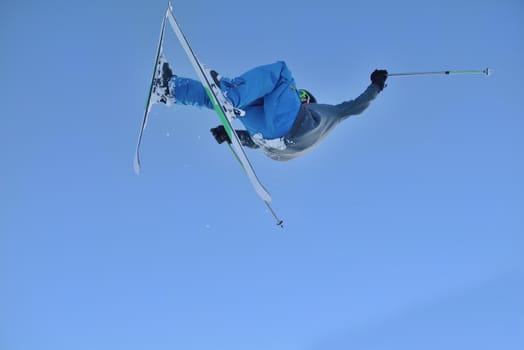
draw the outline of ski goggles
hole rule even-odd
[[[316,103],[316,100],[311,93],[304,89],[298,89],[299,96],[303,104],[304,103],[308,103],[306,104],[312,103]]]

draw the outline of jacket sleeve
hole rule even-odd
[[[368,108],[371,103],[378,95],[380,91],[379,87],[374,84],[370,84],[364,92],[359,96],[353,100],[346,101],[339,104],[335,106],[338,111],[340,117],[348,117],[352,115],[357,115],[361,113]]]

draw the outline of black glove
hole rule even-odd
[[[217,143],[221,144],[224,142],[231,143],[231,141],[223,125],[221,125],[214,128],[211,128],[210,130]]]
[[[370,78],[373,84],[374,84],[378,86],[380,91],[382,91],[386,85],[385,84],[386,78],[387,80],[387,74],[388,74],[387,70],[376,70],[371,74]]]

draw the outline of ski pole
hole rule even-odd
[[[411,76],[434,75],[448,75],[471,74],[482,74],[488,76],[492,74],[493,74],[493,70],[489,69],[491,68],[487,68],[483,70],[457,70],[453,71],[451,70],[443,71],[421,72],[398,73],[390,73],[389,72],[388,77],[400,76]]]

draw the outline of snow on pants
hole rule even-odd
[[[236,78],[232,79],[223,77],[220,82],[221,88],[227,98],[232,102],[233,106],[244,110],[247,114],[239,119],[251,135],[261,133],[264,139],[271,139],[283,137],[290,131],[300,108],[301,102],[296,88],[294,79],[285,62],[280,61],[275,63],[254,68]],[[214,109],[201,83],[192,79],[177,77],[170,84],[171,92],[175,97],[177,104],[190,105]]]

